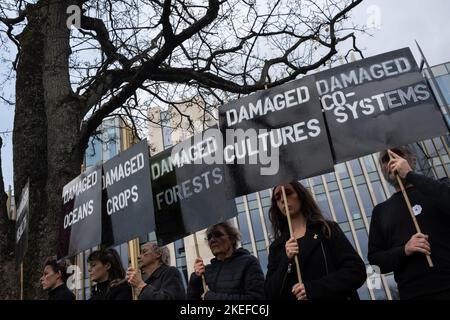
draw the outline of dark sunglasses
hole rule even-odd
[[[216,239],[227,235],[219,231],[215,231],[210,233],[206,236],[205,240],[209,241],[213,238],[217,238]]]

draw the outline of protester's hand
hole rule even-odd
[[[418,234],[413,235],[410,239],[406,244],[404,249],[407,256],[411,256],[413,253],[418,252],[423,253],[427,255],[431,255],[431,250],[430,245],[428,241],[428,235],[425,235],[421,233],[416,233]]]
[[[286,242],[285,246],[286,254],[289,260],[293,259],[293,257],[299,253],[299,249],[298,244],[295,238],[293,237],[292,237]]]
[[[201,299],[204,300],[205,300],[205,296],[208,291],[209,293],[209,288],[207,284],[206,287],[205,292],[201,295]]]
[[[296,296],[297,300],[307,300],[306,290],[305,289],[304,284],[303,284],[298,283],[293,286],[292,293]]]
[[[389,170],[391,172],[397,173],[403,180],[409,172],[413,170],[412,169],[409,164],[408,161],[398,155],[390,150],[387,151],[391,155],[392,159],[390,160],[388,164]]]
[[[194,264],[194,271],[197,276],[200,276],[205,273],[205,268],[202,257],[201,259],[199,256],[195,261]]]
[[[140,272],[136,271],[134,268],[130,267],[129,267],[126,274],[127,280],[130,285],[135,288],[140,292],[146,285],[146,284],[143,280]]]

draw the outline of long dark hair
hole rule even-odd
[[[122,282],[125,278],[125,271],[121,262],[120,257],[116,250],[112,248],[107,249],[102,249],[92,252],[89,256],[87,260],[89,262],[98,261],[104,264],[109,263],[111,267],[108,271],[108,279],[110,282],[110,286],[116,285]]]
[[[302,184],[297,181],[294,181],[288,184],[290,184],[298,195],[301,206],[301,213],[305,216],[307,223],[320,223],[322,226],[322,231],[328,239],[331,235],[331,230],[329,221],[327,221],[311,194]],[[269,217],[272,224],[273,234],[274,240],[279,239],[283,234],[288,233],[288,222],[286,217],[278,207],[275,195],[275,191],[277,187],[275,187],[272,194],[271,205],[269,212]]]

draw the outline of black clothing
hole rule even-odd
[[[93,287],[92,294],[89,300],[132,300],[132,290],[128,283],[124,280],[114,283],[110,285],[110,280],[103,282],[97,284]]]
[[[330,222],[331,236],[328,240],[323,233],[321,223],[308,223],[304,237],[299,239],[299,263],[303,282],[308,300],[325,299],[360,299],[356,291],[366,281],[366,272],[364,263],[336,222]],[[283,235],[272,243],[269,250],[268,268],[265,285],[267,298],[274,299],[294,300],[296,298],[292,292],[292,288],[298,281],[297,273],[294,258],[290,262],[285,252],[285,244],[289,239],[289,233],[283,231]]]
[[[53,289],[48,292],[48,300],[75,300],[75,295],[69,290],[65,284],[63,284]]]
[[[450,290],[445,290],[445,291],[429,294],[421,296],[411,299],[412,300],[422,301],[435,300],[450,300]]]
[[[370,264],[379,266],[382,273],[394,272],[394,276],[398,286],[400,299],[410,299],[443,291],[450,289],[450,186],[447,181],[437,181],[413,172],[409,172],[405,179],[407,183],[414,186],[406,189],[409,198],[422,232],[429,236],[428,240],[431,248],[431,257],[435,267],[429,268],[425,255],[420,252],[407,257],[404,250],[405,245],[416,232],[415,228],[403,196],[400,191],[391,196],[388,200],[377,205],[373,211],[369,237],[368,257]]]
[[[185,289],[179,270],[176,267],[164,265],[162,265],[156,269],[146,281],[145,281],[147,285],[143,288],[139,296],[139,300],[183,300],[186,298]]]
[[[205,279],[209,290],[205,295],[204,300],[253,300],[264,299],[264,275],[258,260],[245,249],[240,248],[235,250],[231,256],[223,261],[213,258],[210,264],[205,266]],[[203,292],[202,282],[201,278],[192,272],[187,291],[188,299],[195,300],[201,299]]]

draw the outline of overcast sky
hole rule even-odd
[[[363,50],[366,57],[405,47],[410,47],[417,60],[420,61],[419,55],[415,45],[414,40],[418,41],[432,66],[438,64],[450,61],[450,28],[449,24],[450,0],[431,0],[427,1],[419,0],[365,0],[362,4],[353,11],[353,20],[360,25],[368,24],[376,26],[371,32],[373,36],[362,35],[358,37],[358,44]],[[12,167],[12,134],[2,135],[5,146],[2,150],[2,166],[6,187],[13,184]],[[12,130],[13,122],[13,108],[0,103],[0,132]]]

